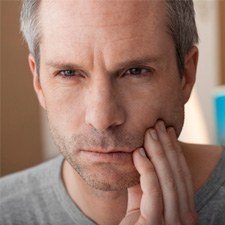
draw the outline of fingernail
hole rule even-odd
[[[139,151],[140,155],[144,157],[147,157],[145,152],[143,148],[140,148]]]
[[[159,127],[162,132],[166,132],[166,129],[163,121],[159,121],[158,124]]]
[[[150,134],[153,140],[154,139],[156,141],[158,141],[158,137],[156,131],[153,129],[151,129],[150,132]]]
[[[171,128],[168,128],[168,133],[177,138],[176,132],[174,128],[173,127],[169,127]]]

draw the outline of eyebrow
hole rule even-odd
[[[71,69],[71,70],[76,68],[80,68],[82,67],[77,64],[73,63],[54,62],[50,61],[45,64],[49,67],[51,67],[56,69],[65,70],[63,69],[67,70],[65,69]]]
[[[148,56],[144,57],[139,57],[129,60],[125,60],[121,62],[115,64],[113,67],[118,69],[111,69],[107,72],[114,73],[112,72],[116,70],[120,70],[133,66],[137,66],[151,63],[158,64],[162,61],[162,58],[158,57],[153,57]],[[50,61],[45,64],[48,66],[57,69],[64,70],[83,69],[83,66],[80,65],[75,63],[61,62],[56,62]]]
[[[162,61],[160,57],[152,57],[146,56],[148,57],[141,57],[129,60],[127,60],[123,62],[118,63],[115,67],[118,68],[122,69],[132,66],[136,66],[146,64],[152,63],[157,64],[159,64],[161,60]]]

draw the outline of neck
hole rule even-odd
[[[95,189],[89,186],[74,170],[66,160],[65,160],[63,164],[63,169],[62,174],[65,186],[69,195],[76,204],[80,209],[86,215],[100,225],[107,224],[112,225],[116,224],[118,225],[122,219],[125,215],[127,206],[127,191],[103,191]]]
[[[192,144],[180,143],[182,149],[191,174],[193,183],[194,191],[195,193],[200,190],[201,187],[205,184],[212,172],[215,168],[220,158],[223,151],[223,148],[219,146],[206,145]]]

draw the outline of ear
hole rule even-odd
[[[33,75],[33,86],[38,98],[40,104],[45,110],[46,108],[45,98],[44,96],[42,88],[40,81],[40,78],[38,74],[37,73],[37,65],[33,56],[34,55],[29,54],[28,59],[29,64],[31,71]]]
[[[195,46],[193,46],[185,57],[184,66],[184,70],[182,80],[182,88],[183,94],[184,104],[188,101],[192,91],[192,89],[194,85],[196,77],[196,73],[198,60],[198,48]]]

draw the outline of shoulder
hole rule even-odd
[[[0,221],[9,221],[13,219],[19,219],[26,218],[26,221],[29,221],[29,219],[35,211],[36,207],[36,211],[45,205],[50,195],[51,189],[57,181],[57,179],[60,174],[60,169],[62,161],[62,157],[57,157],[53,159],[32,168],[3,177],[0,180]]]
[[[185,145],[185,156],[189,164],[190,169],[192,174],[196,195],[196,208],[199,215],[199,224],[204,225],[215,225],[213,224],[223,225],[225,220],[225,213],[224,215],[225,207],[225,149],[224,147],[205,145],[182,144],[183,148]]]
[[[55,172],[52,170],[57,170],[57,167],[61,167],[62,157],[59,156],[55,158],[43,163],[28,169],[18,172],[5,176],[0,179],[0,190],[3,194],[2,196],[12,195],[14,193],[19,191],[26,192],[32,191],[43,186],[48,185],[51,180],[49,176]],[[58,172],[59,170],[61,168],[58,168]]]
[[[200,189],[196,195],[196,207],[198,211],[199,217],[199,224],[200,224],[215,225],[213,224],[223,225],[225,222],[225,213],[224,215],[225,209],[225,176],[224,172],[225,168],[225,158],[224,153],[223,157],[218,164],[209,178],[204,186]]]

